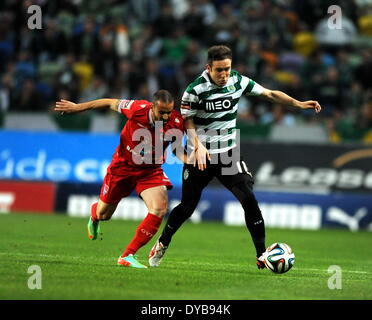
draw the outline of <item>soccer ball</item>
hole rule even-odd
[[[287,244],[278,242],[271,245],[267,248],[264,254],[264,262],[266,266],[270,270],[275,273],[284,273],[290,270],[293,265],[295,260],[295,256],[291,248]]]

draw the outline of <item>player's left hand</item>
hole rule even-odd
[[[316,113],[319,113],[321,111],[321,107],[319,103],[318,102],[313,100],[308,100],[310,101],[305,101],[301,103],[301,108],[304,109],[314,109]]]

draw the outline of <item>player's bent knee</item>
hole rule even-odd
[[[152,209],[152,213],[157,216],[161,218],[166,214],[168,210],[168,206],[156,206]]]
[[[248,206],[256,202],[257,202],[254,194],[249,184],[245,182],[244,182],[237,184],[231,188],[231,190],[236,197],[241,203],[244,207],[244,205],[248,205]]]
[[[195,210],[197,206],[197,203],[193,204],[192,203],[187,205],[181,203],[179,207],[179,211],[183,213],[181,214],[186,218],[192,217],[191,216]]]

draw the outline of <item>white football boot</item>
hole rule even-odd
[[[166,250],[168,247],[163,245],[158,239],[152,248],[149,254],[149,265],[152,267],[158,267],[164,255]]]

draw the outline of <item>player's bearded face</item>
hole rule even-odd
[[[155,101],[152,107],[154,121],[160,121],[167,122],[170,118],[171,113],[173,110],[174,106],[174,102],[168,103],[167,103],[160,101]]]
[[[207,64],[207,69],[208,71],[212,81],[218,86],[224,86],[227,84],[231,70],[231,63],[232,63],[231,59],[226,59],[222,60],[213,61],[211,65]]]

